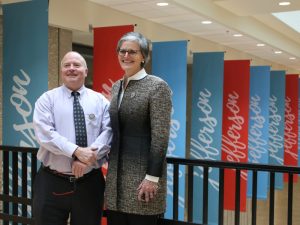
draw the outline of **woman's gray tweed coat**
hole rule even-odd
[[[113,131],[113,141],[110,153],[105,195],[106,201],[106,205],[108,209],[128,213],[144,215],[152,215],[164,213],[166,206],[166,161],[165,159],[168,146],[170,123],[170,117],[172,105],[171,100],[171,92],[165,81],[155,76],[149,75],[140,80],[131,80],[128,84],[126,89],[119,109],[118,108],[118,97],[121,91],[122,80],[117,81],[112,88],[112,98],[109,112]],[[137,196],[137,189],[146,174],[159,177],[159,187],[158,192],[154,199],[147,203],[138,201]]]

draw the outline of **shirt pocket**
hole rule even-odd
[[[100,116],[96,114],[92,113],[85,113],[85,118],[86,124],[87,134],[92,135],[97,135],[99,132],[101,125]]]

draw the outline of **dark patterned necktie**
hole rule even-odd
[[[72,96],[74,96],[73,107],[73,113],[75,129],[76,140],[76,144],[81,147],[87,147],[87,139],[86,128],[84,112],[79,102],[78,97],[81,94],[78,92],[72,92]]]

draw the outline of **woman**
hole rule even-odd
[[[166,161],[165,159],[168,145],[170,124],[170,117],[172,105],[171,100],[171,91],[165,81],[153,75],[148,75],[144,69],[145,65],[149,59],[149,43],[145,37],[139,33],[131,32],[124,35],[119,41],[117,47],[118,59],[121,67],[125,73],[122,79],[116,82],[112,88],[112,98],[109,110],[113,132],[113,139],[112,146],[109,157],[110,159],[108,169],[106,188],[106,200],[108,212],[108,225],[155,225],[157,222],[158,215],[164,213],[166,204]]]

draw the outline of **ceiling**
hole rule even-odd
[[[292,3],[288,6],[278,6],[279,0],[164,0],[89,0],[89,1],[148,20],[164,25],[219,44],[225,46],[229,47],[266,60],[295,69],[296,71],[300,71],[300,34],[273,16],[272,13],[279,12],[283,12],[300,10],[300,0],[287,0]],[[159,7],[155,4],[159,2],[168,2],[169,6]],[[204,20],[209,20],[213,23],[209,25],[200,24]],[[260,42],[266,45],[262,47],[255,46]],[[234,37],[233,34],[242,34],[242,37]],[[281,54],[274,53],[280,50]],[[297,19],[300,24],[300,17]]]
[[[175,29],[188,33],[194,36],[209,40],[223,46],[234,49],[283,66],[287,70],[292,69],[300,74],[300,34],[273,16],[272,13],[281,12],[287,12],[300,10],[300,0],[286,0],[292,3],[288,6],[279,6],[278,3],[284,0],[84,0],[101,5],[163,25]],[[0,4],[24,1],[28,0],[0,0]],[[167,2],[170,4],[165,7],[159,7],[155,4],[159,2]],[[78,39],[83,38],[82,33],[74,31],[73,34]],[[200,22],[204,20],[209,20],[213,23],[205,26]],[[257,47],[258,42],[266,45],[262,47]],[[244,35],[240,37],[232,36],[238,33]],[[300,16],[296,19],[296,23],[300,24]],[[281,51],[281,54],[275,54],[275,51]]]

